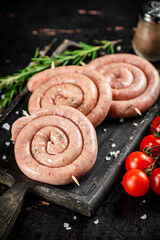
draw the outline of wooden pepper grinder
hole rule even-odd
[[[159,61],[160,59],[160,1],[147,1],[142,7],[139,16],[139,20],[136,31],[133,38],[132,45],[133,49],[137,55],[141,56],[152,62]]]

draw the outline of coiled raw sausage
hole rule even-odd
[[[36,111],[40,108],[55,105],[67,105],[76,108],[88,117],[88,118],[96,128],[104,119],[107,115],[111,105],[112,95],[111,87],[110,86],[102,75],[96,71],[91,71],[87,68],[78,66],[65,66],[61,67],[58,67],[54,69],[49,69],[39,73],[35,75],[30,79],[28,83],[28,87],[30,91],[34,91],[30,97],[28,107],[30,115],[31,114]]]
[[[103,56],[96,59],[92,61],[87,65],[90,70],[96,70],[106,77],[106,79],[112,87],[113,98],[111,108],[107,116],[117,118],[124,118],[136,116],[138,114],[134,109],[139,109],[141,113],[146,111],[155,103],[158,98],[160,90],[160,80],[158,72],[154,66],[149,62],[141,57],[131,54],[127,54],[115,54]]]
[[[74,176],[78,179],[87,173],[93,166],[96,160],[98,150],[96,133],[94,128],[90,121],[79,111],[71,107],[61,105],[59,106],[54,106],[50,108],[45,108],[41,109],[31,116],[19,118],[12,126],[12,137],[15,142],[15,157],[18,165],[22,172],[30,178],[42,182],[55,185],[64,185],[72,182],[72,176]]]

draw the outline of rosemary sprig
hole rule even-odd
[[[68,64],[79,65],[84,61],[88,59],[91,60],[96,59],[100,51],[108,50],[107,51],[107,53],[114,53],[114,44],[115,44],[120,41],[119,40],[115,41],[112,41],[102,40],[98,46],[91,45],[81,42],[79,44],[80,49],[78,49],[71,51],[66,50],[64,53],[58,54],[56,55],[52,54],[52,57],[45,55],[47,51],[39,51],[39,49],[37,49],[31,63],[26,67],[18,72],[12,75],[0,78],[0,89],[2,92],[2,94],[0,102],[0,112],[2,112],[11,102],[16,95],[21,92],[22,89],[31,76],[35,75],[34,74],[44,70],[51,67],[52,62],[54,61],[55,68],[56,67],[61,65],[64,66]],[[47,50],[49,49],[48,47]]]
[[[64,66],[68,64],[77,65],[81,65],[81,61],[82,62],[88,58],[91,60],[95,59],[97,56],[99,51],[107,49],[108,51],[108,53],[114,53],[114,48],[113,43],[105,40],[101,42],[102,44],[98,46],[89,45],[82,42],[79,43],[79,47],[80,45],[81,49],[71,51],[67,51],[67,50],[63,53],[56,55],[55,54],[53,59],[47,56],[40,58],[41,57],[36,58],[32,58],[32,62],[33,61],[39,62],[39,64],[46,64],[50,66],[53,61],[54,61],[55,66],[63,65]]]

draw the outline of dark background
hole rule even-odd
[[[136,25],[138,20],[138,15],[141,5],[146,1],[137,1],[133,0],[127,1],[118,1],[114,0],[110,1],[95,0],[91,1],[85,0],[77,1],[51,0],[53,1],[45,0],[35,0],[21,1],[4,1],[3,5],[0,9],[0,48],[1,76],[18,71],[21,68],[26,66],[26,64],[30,62],[31,56],[32,58],[37,47],[42,48],[52,40],[54,36],[58,37],[60,43],[65,37],[77,41],[81,41],[93,43],[93,39],[101,39],[113,40],[121,37],[127,43],[123,46],[127,51],[131,51],[131,41],[133,33],[133,29]],[[124,30],[115,31],[115,26],[123,26]],[[56,30],[55,35],[51,31],[47,33],[45,29]],[[94,10],[100,11],[95,15],[89,11]],[[64,33],[71,29],[74,33]],[[85,12],[80,14],[78,10],[85,10]],[[105,30],[110,27],[110,31]]]
[[[86,1],[53,1],[42,0],[22,1],[5,1],[0,9],[0,76],[4,76],[14,73],[28,65],[32,58],[37,47],[41,49],[46,45],[48,45],[54,37],[58,38],[55,48],[66,38],[77,41],[82,41],[87,43],[94,44],[94,40],[111,40],[122,39],[121,48],[119,51],[116,47],[115,51],[126,52],[133,52],[131,44],[135,28],[137,24],[139,11],[141,6],[145,1],[140,0],[124,1],[120,0],[104,1],[100,0]],[[43,240],[58,239],[85,240],[89,239],[104,240],[126,240],[139,240],[141,239],[156,240],[160,239],[160,198],[150,191],[147,195],[141,198],[135,198],[131,197],[124,192],[121,182],[123,175],[121,175],[104,200],[90,218],[81,215],[42,200],[35,196],[31,196],[25,204],[7,240],[34,240],[38,239]],[[66,230],[65,223],[69,224],[70,229]],[[3,193],[4,186],[0,186],[1,193]],[[93,10],[99,11],[96,14]],[[157,62],[154,66],[159,66]]]

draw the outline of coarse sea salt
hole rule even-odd
[[[111,157],[107,156],[105,158],[106,162],[107,161],[111,160]]]
[[[99,223],[99,219],[98,219],[94,221],[94,224],[98,224]]]
[[[138,123],[133,123],[133,126],[138,126]]]
[[[147,215],[145,214],[141,216],[141,220],[142,218],[143,220],[147,218]]]
[[[71,228],[69,225],[69,223],[64,222],[64,227],[66,230],[70,230]]]
[[[116,147],[116,145],[117,144],[113,143],[111,145],[112,148]]]
[[[66,230],[71,230],[71,227],[67,227]]]
[[[4,156],[3,154],[2,159],[5,160],[6,158],[5,154]]]
[[[64,226],[65,228],[69,227],[69,223],[64,222]]]
[[[114,156],[116,159],[117,157],[120,152],[120,150],[116,150],[118,151],[112,151],[108,154],[110,154],[110,156]]]
[[[10,145],[10,142],[5,142],[5,145],[8,146]]]
[[[2,126],[2,128],[8,131],[10,130],[10,125],[8,123],[4,123]]]
[[[78,218],[75,216],[73,216],[73,219],[76,220]]]
[[[116,51],[121,51],[122,48],[119,44],[116,49],[118,50]]]
[[[19,114],[19,111],[14,112],[17,114]]]
[[[124,118],[122,118],[118,121],[122,123],[124,122]]]
[[[108,130],[105,128],[104,127],[103,132],[106,132]]]

